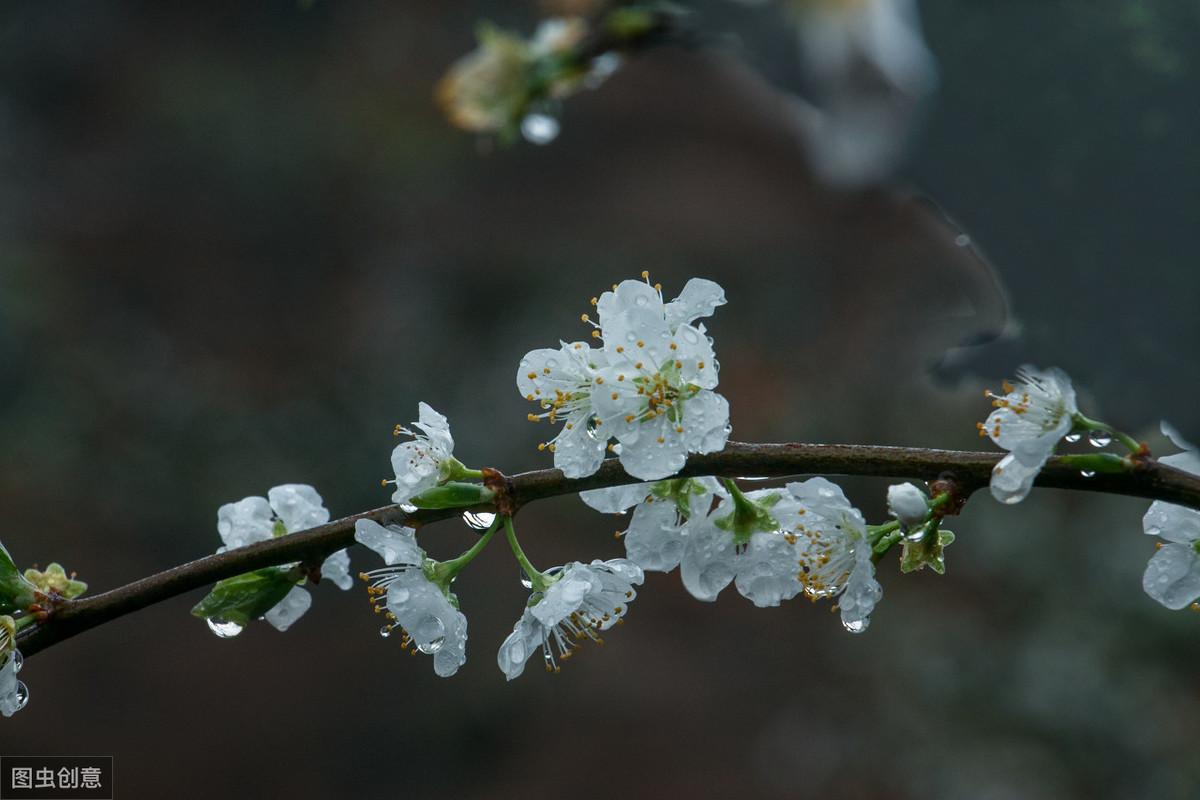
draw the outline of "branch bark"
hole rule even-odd
[[[91,597],[62,603],[47,620],[22,631],[17,646],[27,657],[89,629],[154,604],[233,576],[263,567],[298,562],[318,563],[331,553],[354,544],[354,525],[360,519],[419,526],[460,515],[463,509],[404,512],[399,506],[391,505],[339,519],[316,528],[199,559]],[[810,475],[935,479],[949,471],[965,496],[988,484],[992,469],[1003,454],[980,452],[877,446],[808,444],[751,444],[730,442],[721,453],[692,456],[677,477],[718,476],[784,477]],[[1052,458],[1041,472],[1034,486],[1122,495],[1161,500],[1200,509],[1200,477],[1150,460],[1141,461],[1133,471],[1087,477],[1058,458]],[[588,490],[638,482],[627,475],[616,459],[607,459],[593,476],[569,480],[556,468],[513,475],[508,499],[515,509],[537,500]]]

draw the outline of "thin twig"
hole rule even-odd
[[[420,510],[409,515],[394,504],[334,521],[319,527],[199,559],[100,594],[61,605],[47,621],[25,629],[17,642],[23,654],[28,657],[77,634],[140,609],[233,576],[267,566],[299,562],[318,563],[333,552],[354,544],[354,525],[358,519],[371,519],[384,524],[399,522],[409,525],[422,525],[459,515],[463,510]],[[933,480],[948,471],[966,495],[987,485],[992,470],[1002,454],[980,452],[854,445],[731,443],[720,453],[692,456],[678,476],[773,477],[808,475],[852,475]],[[1040,473],[1035,486],[1086,491],[1162,500],[1200,509],[1200,477],[1146,459],[1130,472],[1086,476],[1054,457]],[[507,498],[515,509],[540,499],[637,482],[626,474],[616,459],[607,459],[596,474],[583,479],[567,479],[556,468],[513,475]]]

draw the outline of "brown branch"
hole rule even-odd
[[[86,599],[64,602],[48,620],[22,631],[17,644],[26,657],[96,626],[173,597],[258,568],[297,562],[319,562],[331,553],[354,544],[354,524],[360,519],[421,525],[459,515],[462,510],[421,510],[409,515],[394,505],[346,517],[316,528],[215,555],[208,556]],[[677,477],[720,476],[781,477],[799,475],[852,475],[933,480],[948,471],[966,495],[988,484],[991,471],[1002,454],[978,452],[853,445],[731,443],[720,453],[692,456]],[[1200,477],[1146,459],[1130,472],[1086,477],[1056,457],[1045,466],[1035,484],[1040,487],[1088,491],[1162,500],[1200,509]],[[626,474],[616,459],[607,459],[596,474],[582,479],[567,479],[556,468],[515,475],[504,485],[512,510],[539,499],[637,482]]]

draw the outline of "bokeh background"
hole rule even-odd
[[[709,46],[653,51],[567,105],[557,142],[488,150],[445,124],[430,98],[437,76],[472,45],[472,26],[481,16],[529,32],[540,10],[528,3],[177,3],[6,2],[0,20],[0,536],[21,563],[63,560],[100,591],[214,550],[216,507],[287,481],[315,484],[336,516],[384,504],[392,425],[413,419],[419,399],[450,415],[463,461],[516,471],[547,466],[512,378],[525,351],[584,334],[577,317],[604,286],[647,269],[672,293],[694,274],[722,282],[731,301],[711,319],[736,438],[979,447],[973,424],[989,410],[979,393],[1024,361],[1065,367],[1076,379],[1088,410],[1157,444],[1160,416],[1199,438],[1195,243],[1200,165],[1196,4],[1170,1],[923,2],[926,36],[941,65],[941,89],[894,187],[839,193],[818,186],[760,68],[787,89],[793,35],[765,9],[709,8]],[[1200,616],[1162,610],[1141,592],[1140,575],[1151,552],[1139,501],[1041,490],[1016,509],[977,496],[957,523],[947,577],[881,567],[885,596],[866,635],[847,635],[827,608],[799,601],[760,611],[730,590],[713,606],[693,601],[673,575],[650,575],[626,625],[552,677],[534,669],[507,686],[494,656],[525,601],[516,566],[501,544],[488,550],[457,583],[471,633],[468,664],[450,681],[379,636],[363,592],[318,586],[313,610],[286,635],[260,625],[221,641],[188,614],[197,592],[91,631],[28,660],[29,708],[0,725],[0,754],[114,754],[120,798],[444,796],[983,798],[1194,798],[1200,790]],[[566,497],[526,509],[518,525],[535,564],[619,555],[619,524]],[[434,556],[452,557],[473,539],[465,526],[443,522],[421,537]],[[853,499],[878,520],[885,480],[845,480]]]

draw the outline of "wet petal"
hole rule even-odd
[[[322,498],[311,485],[299,484],[286,484],[271,488],[268,493],[269,504],[284,525],[289,533],[307,529],[325,524],[330,518],[330,512],[324,507]]]
[[[381,556],[387,565],[407,564],[420,565],[424,562],[424,551],[417,545],[414,528],[395,526],[385,527],[370,519],[359,519],[355,525],[355,539]]]
[[[1150,560],[1143,577],[1143,588],[1151,598],[1172,610],[1183,609],[1200,597],[1200,557],[1192,546],[1184,544],[1168,544],[1160,549]]]
[[[297,586],[291,589],[280,602],[265,614],[265,620],[279,631],[284,632],[295,622],[308,611],[312,604],[311,594],[304,588]]]

